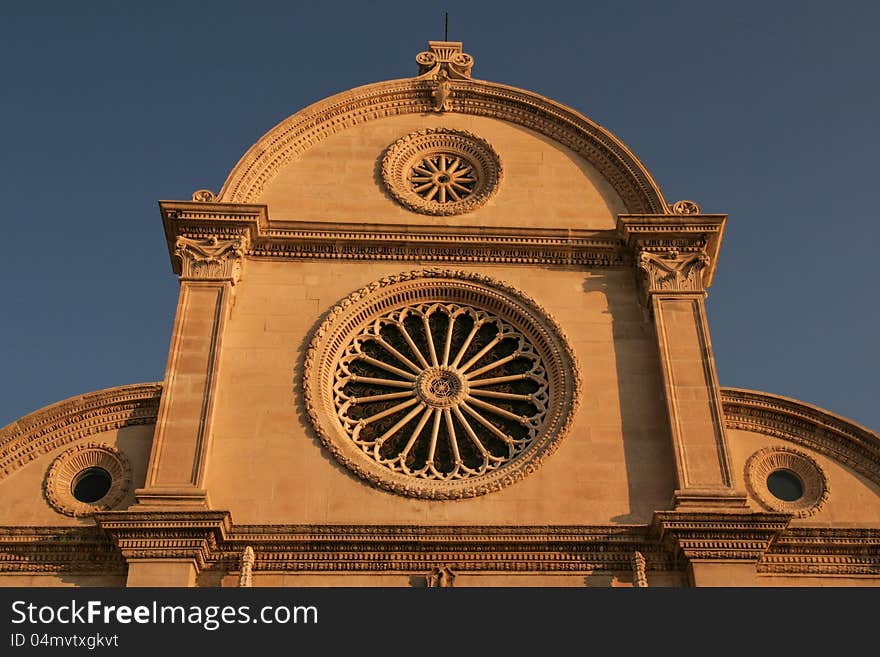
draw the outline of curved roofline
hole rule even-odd
[[[161,392],[161,383],[155,382],[113,387],[72,397],[37,410],[7,425],[0,430],[0,481],[29,462],[43,455],[75,441],[98,433],[135,425],[155,424]]]
[[[481,80],[463,79],[452,81],[452,112],[497,118],[531,129],[573,150],[594,166],[616,191],[630,214],[669,214],[670,209],[658,185],[641,161],[613,134],[573,109],[535,93],[514,87]],[[436,114],[432,94],[436,84],[425,75],[367,84],[334,95],[306,107],[274,126],[247,151],[231,171],[216,198],[217,202],[238,203],[254,203],[279,169],[331,135],[359,124],[392,116],[419,113]]]
[[[727,427],[762,433],[804,446],[846,465],[880,486],[880,434],[848,419],[811,404],[774,394],[739,388],[721,388],[722,403]]]

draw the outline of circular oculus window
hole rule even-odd
[[[66,515],[77,517],[115,508],[132,489],[132,473],[130,464],[125,455],[110,445],[95,443],[86,443],[72,447],[58,456],[47,471],[44,489],[46,499],[53,508]]]
[[[348,297],[334,309],[317,331],[306,358],[304,387],[309,416],[326,447],[345,466],[377,486],[412,497],[450,499],[475,496],[497,490],[527,475],[555,448],[569,426],[577,400],[578,377],[574,356],[554,321],[524,294],[489,278],[462,272],[428,270],[388,277]]]
[[[799,517],[813,515],[822,507],[828,496],[827,478],[818,463],[806,454],[791,448],[780,447],[776,448],[766,448],[755,453],[748,459],[745,469],[745,482],[750,494],[766,509],[777,512],[791,513]]]
[[[500,158],[488,142],[466,131],[439,128],[414,132],[398,140],[387,149],[382,162],[382,180],[389,193],[402,205],[415,212],[432,215],[452,215],[470,212],[485,204],[497,190],[502,174]]]

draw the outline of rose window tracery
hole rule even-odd
[[[427,270],[388,277],[354,293],[336,307],[318,329],[306,357],[304,388],[309,415],[324,444],[346,467],[380,487],[415,497],[456,498],[483,494],[512,483],[532,471],[556,446],[567,429],[577,402],[578,373],[572,353],[555,324],[534,302],[512,288],[480,275],[444,270]]]
[[[410,178],[413,191],[426,201],[435,201],[441,203],[459,201],[471,195],[476,183],[473,166],[460,157],[444,153],[438,153],[426,157],[413,166]]]
[[[409,210],[428,215],[455,215],[474,211],[486,203],[496,192],[502,177],[502,168],[499,156],[487,141],[467,131],[442,128],[431,128],[404,136],[388,147],[382,159],[381,174],[385,188],[393,198]]]
[[[547,377],[538,355],[526,337],[495,316],[477,308],[447,303],[411,305],[378,318],[355,338],[340,360],[334,387],[339,418],[352,440],[375,460],[393,471],[427,479],[457,479],[482,475],[510,460],[535,438],[547,410]]]

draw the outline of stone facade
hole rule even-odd
[[[574,110],[527,91],[472,78],[473,59],[455,42],[433,42],[418,57],[418,76],[359,87],[308,107],[273,128],[242,157],[219,192],[197,190],[190,201],[160,202],[165,233],[180,292],[164,381],[101,391],[55,404],[3,428],[0,438],[0,584],[39,586],[707,586],[876,585],[880,577],[880,436],[826,411],[770,394],[719,388],[704,305],[717,265],[726,216],[706,214],[691,200],[669,204],[640,161],[615,137]]]

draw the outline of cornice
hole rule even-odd
[[[871,528],[792,527],[777,538],[771,549],[758,564],[758,572],[762,574],[792,574],[874,576],[880,575],[880,528]]]
[[[788,441],[811,449],[847,466],[880,486],[880,435],[867,428],[818,407],[786,397],[755,391],[731,388],[721,388],[721,396],[727,429],[738,429],[761,433]]]
[[[787,525],[790,514],[657,512],[653,526],[531,526],[289,525],[233,525],[228,513],[220,511],[150,512],[130,511],[99,513],[97,527],[0,527],[0,573],[68,573],[125,575],[126,559],[192,559],[199,568],[234,574],[241,569],[242,554],[253,551],[252,575],[279,573],[422,573],[441,564],[458,572],[491,573],[552,573],[629,572],[641,555],[649,583],[651,572],[680,571],[685,559],[756,561],[757,572],[762,575],[815,575],[877,578],[880,574],[880,528],[842,528]]]
[[[761,559],[774,539],[786,528],[791,519],[791,514],[738,512],[718,513],[714,512],[657,511],[654,515],[651,532],[667,549],[688,560],[753,561]]]
[[[155,424],[161,390],[161,383],[144,383],[110,388],[70,398],[38,410],[15,421],[0,430],[0,481],[32,460],[82,438],[128,426]]]
[[[160,201],[169,253],[175,254],[179,238],[200,239],[242,240],[245,254],[249,258],[363,260],[388,260],[408,262],[530,264],[564,266],[619,267],[626,265],[628,256],[623,241],[616,231],[520,228],[449,227],[351,223],[328,223],[288,221],[270,222],[267,207],[194,202]],[[180,258],[171,256],[175,273],[181,274]]]
[[[123,556],[128,560],[164,558],[181,559],[192,559],[199,569],[203,569],[208,563],[216,560],[219,545],[224,541],[231,527],[230,513],[223,511],[142,511],[136,510],[96,513],[94,517],[97,525],[112,539]]]
[[[669,209],[658,186],[645,167],[627,147],[609,132],[573,109],[534,93],[502,84],[465,78],[448,81],[448,101],[444,102],[444,111],[495,118],[526,127],[554,140],[578,153],[598,169],[620,196],[629,212],[666,213]],[[230,173],[216,200],[234,203],[253,203],[258,201],[264,188],[282,167],[331,135],[359,124],[398,115],[433,113],[436,108],[435,93],[438,82],[426,76],[371,83],[337,94],[303,109],[274,127],[246,152]]]
[[[419,572],[437,564],[444,564],[459,572],[586,572],[597,570],[630,571],[634,551],[640,551],[645,555],[647,571],[674,570],[674,563],[657,545],[646,539],[646,526],[346,526],[323,525],[319,526],[245,526],[235,527],[216,566],[236,569],[238,558],[245,546],[252,546],[257,557],[253,572]]]
[[[0,573],[33,573],[96,574],[124,576],[127,566],[126,561],[106,534],[95,527],[0,527]]]

